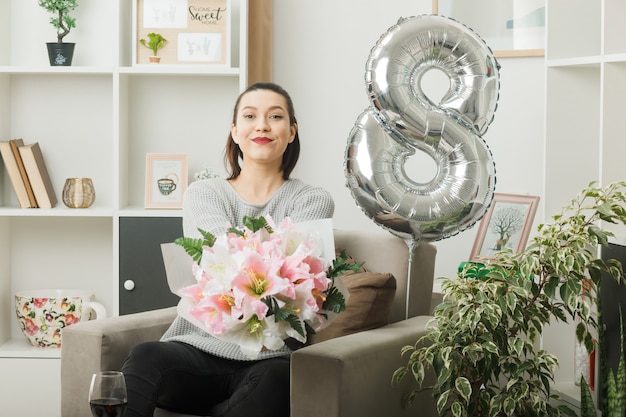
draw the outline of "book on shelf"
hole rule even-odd
[[[53,185],[51,180],[38,141],[32,144],[21,146],[18,148],[39,208],[52,208],[56,206],[57,202],[57,198],[55,194]]]
[[[28,177],[26,177],[26,182],[24,182],[24,176],[26,176],[26,171],[22,174],[23,165],[19,166],[22,164],[22,159],[17,148],[15,149],[19,158],[19,165],[14,151],[13,150],[12,142],[19,146],[24,144],[23,139],[14,139],[11,141],[6,141],[0,142],[0,154],[9,177],[19,204],[21,208],[33,208],[38,206],[34,195],[30,198],[29,193],[30,184],[28,181]],[[30,191],[32,194],[32,189]]]
[[[9,141],[0,142],[0,154],[17,198],[20,207],[25,208],[31,207],[26,188],[24,183],[14,155],[11,148]]]
[[[38,208],[38,204],[31,185],[25,168],[22,159],[21,155],[18,149],[20,146],[24,146],[24,141],[21,139],[11,139],[9,143],[17,164],[24,184],[27,192],[31,207]]]

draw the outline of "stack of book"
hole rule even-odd
[[[0,153],[19,203],[22,208],[52,208],[56,206],[57,200],[51,180],[38,142],[26,145],[22,139],[12,139],[12,140],[0,142]]]

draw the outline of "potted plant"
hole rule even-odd
[[[76,19],[70,15],[70,12],[76,9],[77,5],[77,0],[39,0],[37,4],[53,15],[50,19],[50,24],[56,29],[57,35],[57,42],[51,42],[47,44],[50,65],[57,66],[70,66],[72,61],[75,44],[63,42],[63,38],[68,35],[72,28],[76,28]]]
[[[438,411],[443,416],[541,416],[576,415],[569,407],[554,402],[558,397],[551,386],[559,359],[536,346],[545,326],[554,321],[577,320],[576,335],[589,351],[593,350],[593,335],[597,327],[593,305],[599,298],[599,287],[603,272],[616,279],[623,277],[621,264],[614,260],[605,262],[597,257],[597,245],[606,245],[612,233],[601,226],[601,222],[626,224],[626,182],[616,182],[601,188],[591,183],[548,224],[539,225],[537,234],[522,253],[516,254],[509,250],[498,253],[489,263],[465,265],[456,279],[444,278],[441,286],[446,300],[437,307],[427,334],[414,345],[405,347],[401,353],[408,356],[406,364],[394,371],[393,380],[398,381],[410,374],[417,381],[417,388],[404,399],[408,405],[417,391],[430,389],[436,398]],[[434,372],[437,378],[434,386],[422,386],[426,372]],[[584,286],[586,297],[580,297]]]
[[[597,417],[599,409],[602,416],[613,417],[623,417],[626,413],[626,360],[624,356],[625,345],[624,334],[625,329],[622,312],[620,308],[620,341],[619,348],[620,354],[617,369],[613,369],[607,362],[606,349],[606,344],[604,332],[598,332],[599,361],[601,382],[600,383],[600,400],[598,404],[594,402],[590,387],[584,377],[580,378],[581,394],[581,417]],[[601,298],[598,298],[597,308],[598,324],[598,328],[603,328],[604,325],[602,315]]]
[[[158,50],[162,48],[166,45],[168,41],[160,34],[156,33],[147,33],[148,40],[142,38],[139,41],[141,44],[149,49],[153,52],[153,55],[149,58],[151,63],[160,63],[160,58],[158,55]]]

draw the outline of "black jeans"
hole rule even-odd
[[[289,358],[276,358],[257,361],[237,361],[220,358],[201,351],[187,344],[176,342],[147,342],[135,346],[124,363],[122,370],[125,375],[128,394],[128,406],[125,417],[152,417],[155,407],[193,415],[217,417],[237,417],[241,416],[270,417],[289,417],[290,411]]]

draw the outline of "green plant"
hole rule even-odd
[[[592,332],[598,327],[592,310],[603,271],[616,279],[622,278],[621,265],[616,261],[603,261],[597,257],[597,245],[607,245],[611,232],[601,227],[601,222],[626,223],[626,182],[615,182],[603,188],[591,183],[548,224],[541,225],[525,251],[516,255],[509,250],[501,252],[487,265],[469,264],[460,271],[456,279],[444,278],[441,286],[446,300],[436,308],[427,334],[413,345],[404,347],[401,354],[408,355],[407,363],[396,370],[392,379],[397,382],[410,374],[418,384],[417,388],[404,398],[408,405],[420,390],[432,390],[440,416],[540,416],[575,415],[566,405],[555,406],[550,400],[559,396],[551,390],[558,359],[553,355],[536,347],[544,327],[552,321],[577,320],[576,335],[590,352],[593,348]],[[423,386],[425,373],[434,371],[437,380],[433,386]],[[587,301],[580,297],[584,284],[588,292]]]
[[[147,41],[142,38],[139,42],[144,46],[148,48],[153,51],[153,56],[157,56],[158,50],[162,48],[166,45],[168,41],[161,35],[157,33],[148,33],[147,36],[149,40]]]
[[[50,18],[50,24],[57,30],[57,42],[62,44],[64,36],[68,35],[72,28],[76,28],[76,19],[70,16],[70,12],[76,9],[78,5],[76,0],[39,0],[38,4],[47,11],[53,14],[54,16]]]
[[[604,417],[624,417],[626,410],[626,364],[624,354],[624,325],[622,312],[620,308],[620,357],[618,363],[617,374],[607,366],[606,359],[606,355],[604,337],[604,332],[599,332],[600,357],[599,357],[601,372],[601,398],[600,409]],[[581,377],[581,417],[597,417],[596,407],[587,381]],[[599,328],[603,328],[600,297],[598,300],[598,324]]]

